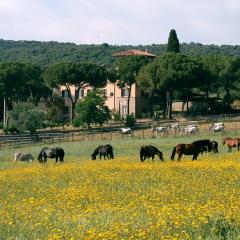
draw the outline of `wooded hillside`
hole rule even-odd
[[[99,45],[93,45],[95,44],[87,45],[85,44],[79,45],[72,43],[62,43],[53,41],[49,42],[31,41],[20,41],[4,40],[0,39],[0,62],[29,62],[35,64],[39,64],[42,68],[50,64],[64,60],[90,61],[99,64],[104,64],[110,68],[117,59],[111,55],[117,52],[135,48],[136,49],[146,49],[155,54],[159,55],[166,52],[167,44],[137,45],[139,46],[123,45],[125,46],[110,45],[106,43]],[[180,45],[180,51],[183,53],[193,55],[206,55],[213,54],[233,56],[240,56],[240,45],[235,46],[225,45],[220,46],[216,45],[204,45],[197,43],[184,43]]]

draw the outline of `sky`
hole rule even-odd
[[[0,39],[9,40],[28,40],[47,41],[72,42],[78,44],[98,44],[107,43],[113,45],[135,45],[160,44],[167,43],[169,33],[171,29],[175,29],[180,43],[188,43],[192,42],[205,44],[230,45],[240,45],[240,0],[0,0]]]

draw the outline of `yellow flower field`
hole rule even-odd
[[[94,161],[87,160],[79,163],[76,158],[74,162],[56,165],[51,162],[44,166],[37,163],[29,164],[19,163],[0,171],[0,239],[240,239],[240,156],[237,152],[230,154],[223,154],[221,158],[216,159],[210,154],[203,159],[192,162],[184,158],[182,162],[158,161],[147,161],[143,163],[134,158],[117,158],[116,160]]]

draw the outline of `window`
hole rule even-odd
[[[127,106],[122,106],[122,111],[123,115],[127,115]]]
[[[114,93],[112,92],[110,92],[110,97],[113,97],[114,95]]]
[[[126,88],[122,88],[121,91],[121,97],[128,97],[129,95],[129,90]]]
[[[69,93],[68,90],[62,90],[62,97],[65,97],[63,98],[68,97],[69,97]]]
[[[102,95],[105,97],[107,97],[107,89],[102,89]]]
[[[84,97],[84,89],[79,89],[79,97],[82,98]]]

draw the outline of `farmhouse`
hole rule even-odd
[[[118,111],[121,116],[124,117],[126,116],[128,111],[127,106],[128,90],[125,88],[119,88],[116,83],[111,83],[109,81],[103,91],[104,96],[107,97],[106,104],[110,110]],[[134,84],[131,91],[130,103],[129,110],[130,114],[132,113],[136,117],[141,117],[142,113],[146,113],[150,111],[150,99],[148,95],[138,88],[136,84]],[[134,49],[130,50],[113,54],[113,56],[118,57],[123,57],[137,55],[144,56],[152,59],[158,57],[144,49],[144,51],[140,50]],[[64,112],[65,116],[67,117],[71,108],[71,102],[69,98],[68,92],[65,86],[61,86],[58,93],[64,98],[65,102],[66,108]],[[92,88],[91,87],[87,87],[79,90],[79,101],[85,97]],[[72,96],[73,94],[73,86],[71,89]]]

